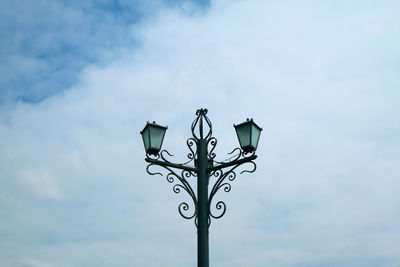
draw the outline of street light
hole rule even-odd
[[[197,238],[198,260],[198,267],[209,267],[209,249],[208,230],[211,223],[211,218],[218,219],[222,217],[226,211],[226,204],[222,201],[216,202],[214,212],[210,207],[214,207],[213,200],[215,195],[221,188],[226,192],[231,191],[231,186],[230,182],[236,178],[236,172],[238,167],[244,164],[250,164],[250,170],[246,169],[240,172],[241,174],[245,172],[251,173],[256,170],[256,165],[253,160],[257,158],[255,154],[262,129],[254,123],[252,119],[238,125],[234,125],[239,141],[241,148],[236,148],[229,154],[233,156],[228,161],[220,162],[215,160],[216,155],[214,152],[217,142],[216,138],[212,136],[212,126],[211,122],[207,116],[207,109],[199,109],[196,113],[196,118],[193,122],[191,127],[192,137],[188,138],[186,142],[189,149],[188,160],[187,162],[179,164],[171,162],[166,156],[172,156],[167,150],[161,150],[163,140],[167,127],[161,126],[157,124],[148,122],[145,127],[141,132],[146,152],[146,160],[149,164],[145,170],[151,175],[163,175],[159,172],[153,172],[149,169],[153,166],[158,166],[167,170],[166,180],[170,183],[174,184],[173,191],[178,194],[183,190],[191,197],[192,205],[185,202],[180,203],[178,207],[178,211],[181,216],[186,219],[194,219],[198,232]],[[197,179],[197,196],[195,193],[189,181],[191,179]],[[208,183],[215,180],[210,192],[208,189]]]
[[[251,153],[257,149],[259,139],[262,129],[258,125],[254,123],[253,119],[249,120],[248,118],[247,121],[242,123],[238,125],[234,125],[238,138],[241,147],[243,151]]]
[[[147,123],[143,130],[140,132],[142,136],[144,145],[146,153],[152,155],[157,156],[159,152],[160,151],[167,127],[162,126],[157,124],[154,121],[153,123],[147,122]]]

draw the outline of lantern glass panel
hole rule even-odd
[[[260,136],[261,130],[262,129],[258,128],[255,124],[252,124],[251,127],[252,127],[251,132],[251,144],[253,148],[254,146],[254,149],[257,149],[258,144]]]
[[[142,131],[141,135],[142,134],[143,141],[145,148],[146,152],[150,147],[150,142],[149,131],[149,127],[147,127]]]
[[[251,127],[250,129],[251,125],[248,123],[243,124],[238,126],[236,126],[236,131],[239,141],[241,148],[246,147],[250,145],[250,140],[251,134],[250,136]]]
[[[151,127],[150,131],[151,149],[158,150],[158,152],[161,148],[162,144],[166,129],[161,127],[153,127],[155,126]]]

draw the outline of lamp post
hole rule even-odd
[[[231,190],[230,182],[236,178],[236,172],[238,167],[244,164],[250,164],[251,169],[241,171],[240,173],[246,172],[251,173],[256,170],[256,165],[253,160],[257,158],[255,154],[262,129],[254,123],[252,119],[238,125],[234,125],[241,148],[236,148],[229,154],[232,155],[229,161],[220,162],[215,160],[216,155],[214,152],[217,142],[216,138],[212,136],[212,126],[211,122],[207,116],[207,109],[199,109],[196,113],[196,117],[191,126],[192,137],[188,138],[186,142],[189,149],[188,160],[187,162],[179,164],[171,162],[166,156],[172,156],[167,150],[161,150],[162,144],[167,127],[162,126],[155,123],[148,123],[141,132],[146,152],[146,156],[145,160],[149,163],[146,170],[150,175],[163,175],[159,172],[153,172],[149,169],[153,166],[159,166],[163,168],[167,171],[166,179],[169,183],[174,184],[173,191],[178,194],[183,190],[191,197],[191,206],[186,202],[179,203],[178,211],[181,216],[186,219],[194,219],[198,232],[198,267],[209,267],[209,249],[208,230],[211,223],[211,218],[218,219],[222,217],[226,211],[226,204],[222,201],[218,201],[215,205],[215,211],[212,211],[213,201],[215,195],[222,188],[226,193]],[[197,179],[197,196],[195,193],[189,181],[191,179]],[[215,179],[211,191],[208,190],[209,182]]]

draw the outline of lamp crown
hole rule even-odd
[[[197,140],[203,139],[207,139],[211,138],[212,134],[212,125],[207,115],[208,110],[205,108],[201,108],[196,111],[197,118],[193,121],[191,128],[192,133],[193,137]]]

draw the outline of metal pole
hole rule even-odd
[[[207,163],[208,165],[207,156],[207,141],[204,139],[200,139],[198,142],[198,151],[197,155],[198,165],[198,187],[197,185],[198,197],[198,267],[209,267],[209,255],[208,222],[208,216],[209,212],[208,201],[208,182]]]

